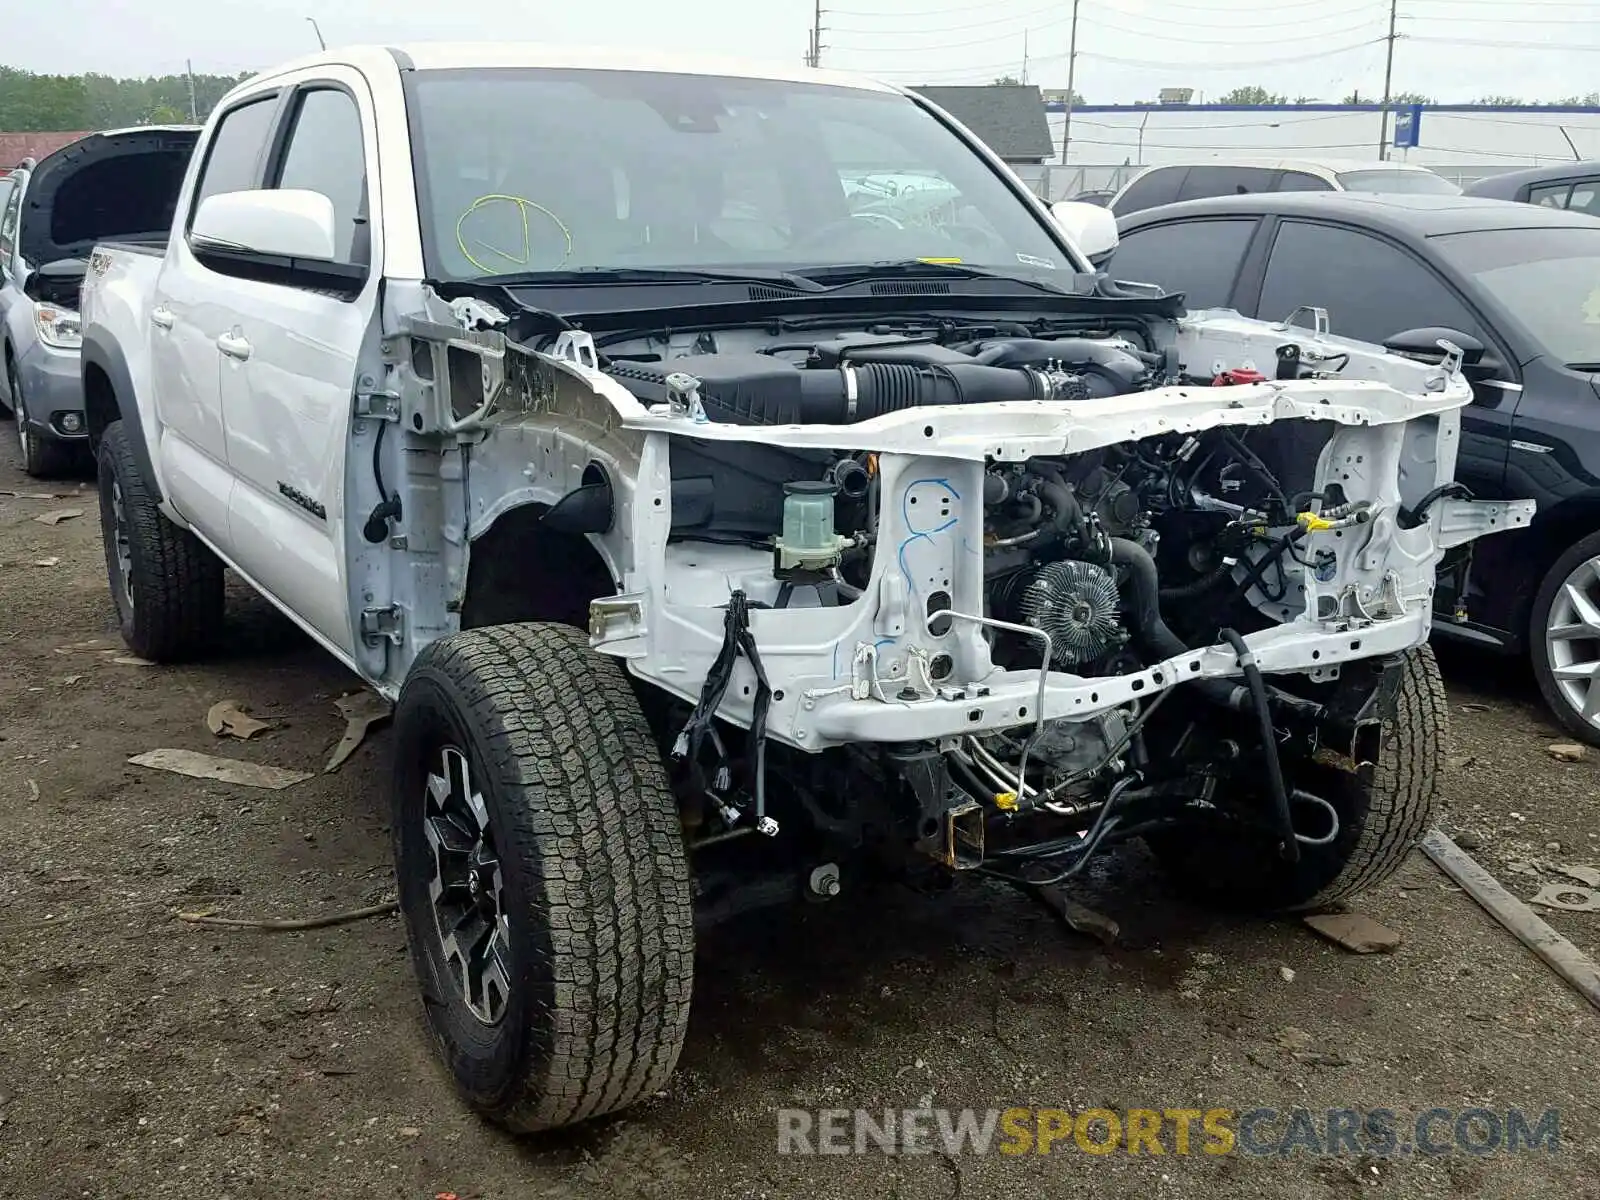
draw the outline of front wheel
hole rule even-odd
[[[1600,746],[1600,532],[1582,538],[1555,562],[1542,582],[1530,613],[1529,646],[1531,662],[1541,693],[1556,719],[1570,735]]]
[[[46,479],[55,478],[67,473],[76,462],[76,446],[41,436],[33,429],[15,364],[7,358],[7,380],[16,434],[24,472],[34,478]]]
[[[1439,801],[1449,704],[1432,650],[1427,644],[1406,653],[1385,669],[1377,685],[1370,736],[1358,737],[1358,762],[1326,754],[1285,769],[1289,788],[1303,788],[1325,799],[1339,815],[1340,831],[1328,845],[1301,844],[1299,861],[1290,863],[1279,856],[1274,836],[1233,825],[1147,838],[1151,849],[1181,889],[1199,898],[1231,908],[1262,912],[1292,912],[1319,908],[1370,890],[1393,875],[1431,824]]]
[[[693,971],[693,916],[687,857],[667,773],[634,694],[617,663],[590,650],[583,632],[547,623],[480,628],[435,641],[417,657],[396,706],[392,809],[399,896],[429,1032],[467,1102],[484,1116],[518,1131],[549,1130],[624,1108],[664,1088],[675,1066],[686,1031]]]

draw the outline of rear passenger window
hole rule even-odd
[[[1108,273],[1117,280],[1159,284],[1170,292],[1183,292],[1189,309],[1227,306],[1248,245],[1258,222],[1255,218],[1231,218],[1175,222],[1134,230],[1124,235],[1108,266]]]
[[[1111,206],[1117,215],[1123,215],[1174,202],[1188,170],[1184,167],[1153,168],[1137,178],[1129,185],[1125,193]]]
[[[254,189],[260,186],[260,169],[262,156],[277,106],[277,98],[275,94],[236,107],[224,115],[206,152],[206,161],[200,177],[190,218],[203,200],[215,194]]]
[[[1529,192],[1528,202],[1536,205],[1563,209],[1568,207],[1573,185],[1569,182],[1532,187]]]
[[[1277,184],[1277,191],[1329,191],[1334,190],[1331,184],[1325,180],[1308,172],[1296,170],[1284,170]]]
[[[1571,211],[1578,212],[1593,216],[1600,217],[1600,179],[1579,181],[1573,184],[1568,206]]]
[[[320,88],[302,93],[275,186],[286,189],[304,189],[325,195],[333,204],[336,234],[335,261],[365,265],[369,256],[366,214],[366,179],[361,118],[355,102],[347,92],[331,88]]]
[[[1272,191],[1274,172],[1265,168],[1219,165],[1215,166],[1195,166],[1190,169],[1178,196],[1179,200],[1199,199],[1238,194],[1251,194]]]

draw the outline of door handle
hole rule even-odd
[[[250,356],[252,347],[249,341],[241,335],[230,333],[220,334],[216,340],[218,347],[222,353],[232,358],[242,361],[247,360]]]
[[[173,328],[175,321],[175,317],[171,310],[164,306],[158,306],[151,312],[150,319],[153,325],[164,330],[169,330]]]

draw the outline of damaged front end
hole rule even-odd
[[[1143,827],[1204,806],[1243,773],[1273,780],[1259,815],[1288,855],[1337,835],[1339,816],[1325,798],[1277,779],[1279,743],[1359,771],[1385,664],[1428,640],[1437,566],[1446,550],[1531,520],[1533,502],[1478,502],[1453,483],[1461,410],[1471,397],[1455,357],[1429,367],[1343,340],[1212,312],[1165,323],[1155,336],[894,338],[868,329],[779,346],[754,335],[671,335],[601,354],[587,334],[569,330],[533,351],[457,312],[455,321],[412,321],[400,352],[402,426],[411,436],[452,438],[466,449],[440,479],[464,518],[440,522],[455,551],[440,556],[459,610],[471,545],[505,514],[532,505],[553,528],[589,541],[616,587],[587,605],[592,644],[666,697],[663,747],[680,767],[686,831],[697,846],[797,828],[821,856],[888,837],[954,870],[1068,854],[1080,865],[1109,831],[1109,813],[1138,802]]]

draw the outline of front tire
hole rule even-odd
[[[629,684],[617,663],[590,650],[584,632],[553,624],[521,624],[476,629],[435,641],[417,656],[395,710],[392,816],[399,894],[428,1030],[465,1100],[482,1115],[519,1132],[564,1126],[625,1108],[663,1089],[672,1074],[685,1036],[693,974],[693,914],[687,857],[666,770]]]
[[[175,525],[162,513],[142,473],[122,420],[110,423],[101,435],[98,456],[99,506],[108,577],[124,641],[137,655],[156,662],[180,661],[208,650],[217,640],[224,616],[224,575],[222,561],[190,532]]]
[[[1555,562],[1542,581],[1530,612],[1529,645],[1531,664],[1543,698],[1560,725],[1573,736],[1591,744],[1600,745],[1600,532],[1582,538]]]
[[[12,413],[24,472],[31,477],[43,479],[57,478],[69,472],[77,460],[75,445],[43,437],[29,428],[30,420],[15,363],[8,358],[6,363],[8,388],[12,403]]]
[[[1431,646],[1412,649],[1385,670],[1377,689],[1377,737],[1362,750],[1356,769],[1320,760],[1301,764],[1287,786],[1307,788],[1332,804],[1340,816],[1340,832],[1327,846],[1301,844],[1299,861],[1291,863],[1279,858],[1272,838],[1231,827],[1149,838],[1147,843],[1182,891],[1222,907],[1264,913],[1305,911],[1324,907],[1368,891],[1393,875],[1432,823],[1439,802],[1449,705]]]

